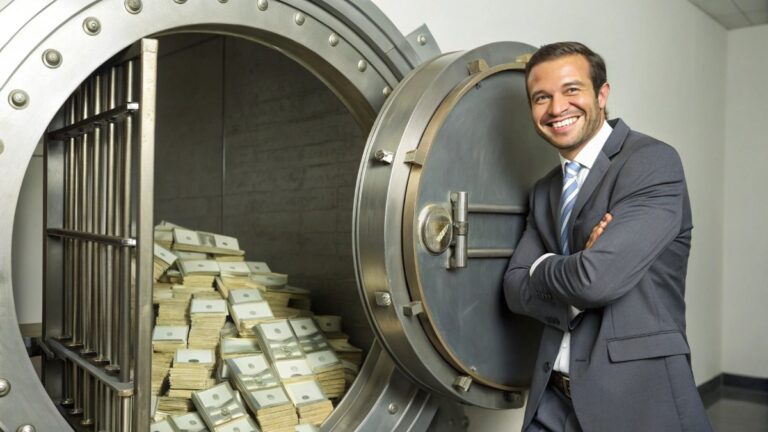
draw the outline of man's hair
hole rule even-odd
[[[557,42],[540,47],[532,56],[526,65],[525,72],[525,78],[527,83],[531,70],[538,64],[571,55],[582,55],[587,61],[590,68],[590,79],[594,88],[595,95],[597,96],[602,86],[607,80],[607,75],[605,63],[602,57],[583,44],[576,42]]]

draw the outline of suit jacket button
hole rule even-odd
[[[545,373],[549,372],[551,368],[551,363],[549,361],[545,361],[543,365],[543,369]]]

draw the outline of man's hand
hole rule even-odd
[[[597,225],[593,229],[588,239],[586,244],[585,249],[590,249],[599,238],[602,234],[608,225],[612,220],[613,216],[609,213],[606,213]]]

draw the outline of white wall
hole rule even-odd
[[[689,340],[693,351],[693,369],[698,384],[706,381],[721,373],[721,282],[722,278],[724,153],[723,149],[725,120],[726,30],[687,1],[651,0],[641,1],[584,0],[577,2],[546,0],[524,2],[491,0],[464,1],[452,0],[373,0],[405,35],[425,22],[444,52],[465,49],[497,40],[518,40],[535,46],[561,40],[579,40],[605,57],[612,89],[608,104],[611,115],[622,117],[632,128],[664,140],[678,149],[683,159],[691,197],[695,225],[686,296]],[[519,430],[523,410],[497,412],[469,409],[473,431]]]
[[[768,378],[768,339],[764,336],[768,325],[768,280],[764,274],[768,258],[768,234],[764,226],[768,218],[768,193],[764,185],[768,176],[768,135],[764,129],[768,97],[768,52],[765,45],[768,40],[768,25],[730,31],[728,35],[728,58],[726,113],[725,177],[725,216],[723,228],[724,248],[722,359],[724,372],[757,377]]]

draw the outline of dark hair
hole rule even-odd
[[[607,75],[605,63],[602,57],[583,44],[576,42],[557,42],[540,47],[531,57],[526,65],[525,72],[525,78],[527,83],[531,70],[538,64],[571,55],[581,55],[586,59],[590,67],[590,79],[594,88],[595,95],[597,96],[602,86],[607,80]]]

